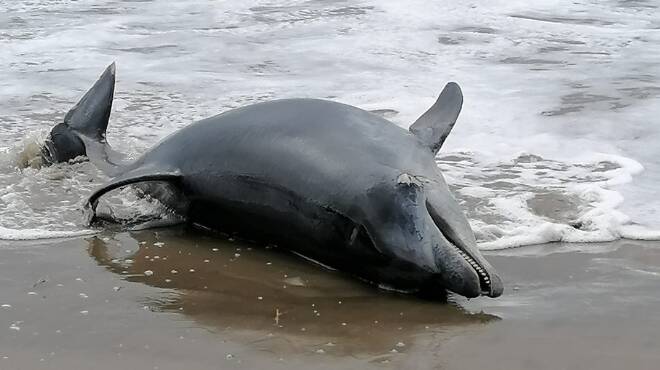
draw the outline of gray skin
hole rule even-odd
[[[353,106],[317,99],[285,99],[251,105],[196,122],[167,137],[132,163],[124,164],[105,142],[103,125],[102,135],[91,136],[71,127],[71,134],[83,143],[84,154],[114,179],[90,196],[87,205],[90,221],[95,219],[98,199],[109,191],[126,185],[135,184],[185,217],[190,224],[230,232],[268,243],[275,243],[300,255],[381,286],[434,295],[448,290],[467,297],[486,295],[497,298],[503,291],[502,281],[477,248],[474,235],[460,206],[451,194],[435,160],[435,156],[455,122],[462,104],[462,95],[457,84],[449,83],[436,103],[406,131],[381,117]],[[85,111],[108,110],[108,84],[99,84],[84,96],[92,103],[80,102],[74,110],[89,105]],[[51,143],[50,160],[57,163],[57,152],[72,152]],[[99,80],[114,79],[114,65]],[[88,99],[96,94],[106,99]]]

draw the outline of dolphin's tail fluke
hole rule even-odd
[[[123,157],[115,152],[107,145],[105,135],[111,111],[115,84],[115,63],[113,62],[103,73],[92,87],[66,115],[63,122],[56,125],[51,131],[43,149],[43,156],[48,163],[66,162],[80,156],[86,156],[103,171],[111,175],[117,172]]]
[[[112,105],[114,95],[116,66],[114,62],[106,68],[106,69],[93,86],[67,114],[64,119],[64,123],[81,133],[93,138],[104,140]]]

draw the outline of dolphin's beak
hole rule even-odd
[[[386,187],[370,192],[375,206],[366,228],[376,250],[391,261],[414,267],[395,276],[392,274],[386,278],[403,281],[414,275],[422,285],[420,293],[434,295],[436,290],[444,289],[468,297],[476,297],[482,295],[497,297],[503,293],[502,281],[494,269],[485,259],[478,250],[474,234],[465,215],[442,178],[430,179],[404,174],[398,177],[394,193]]]
[[[429,239],[433,242],[432,249],[438,273],[446,289],[469,298],[484,295],[491,297],[499,297],[503,291],[503,282],[495,270],[481,254],[477,247],[475,237],[465,216],[457,202],[448,191],[441,191],[426,188],[426,208],[440,235],[435,235]]]

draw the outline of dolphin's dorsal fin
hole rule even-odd
[[[115,63],[113,62],[103,73],[92,87],[69,112],[65,115],[64,122],[68,126],[78,132],[100,141],[104,141],[111,110],[115,85]]]
[[[455,82],[450,82],[444,88],[434,105],[430,108],[411,125],[409,129],[425,145],[435,154],[438,152],[454,125],[460,113],[463,101],[463,96],[460,87]]]
[[[145,168],[139,167],[128,171],[112,179],[109,183],[98,189],[89,197],[84,206],[84,211],[86,215],[88,223],[91,224],[96,216],[96,208],[100,197],[112,190],[123,187],[128,185],[146,182],[163,181],[171,183],[175,185],[179,183],[181,178],[181,173],[177,170],[166,170],[147,167]]]

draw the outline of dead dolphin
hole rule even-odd
[[[283,99],[255,104],[232,110],[194,123],[168,136],[133,162],[128,163],[106,143],[105,137],[114,89],[115,68],[113,63],[93,87],[52,131],[44,150],[44,157],[53,162],[65,161],[79,155],[85,155],[113,179],[89,197],[87,204],[93,219],[99,198],[113,189],[136,184],[149,192],[153,183],[167,184],[151,194],[179,212],[190,224],[232,232],[269,243],[277,243],[297,254],[379,285],[409,291],[428,292],[451,291],[467,297],[502,295],[502,280],[477,249],[475,237],[463,212],[451,193],[434,159],[458,117],[462,104],[462,92],[456,83],[448,83],[434,105],[406,130],[377,115],[349,105],[318,99]]]

